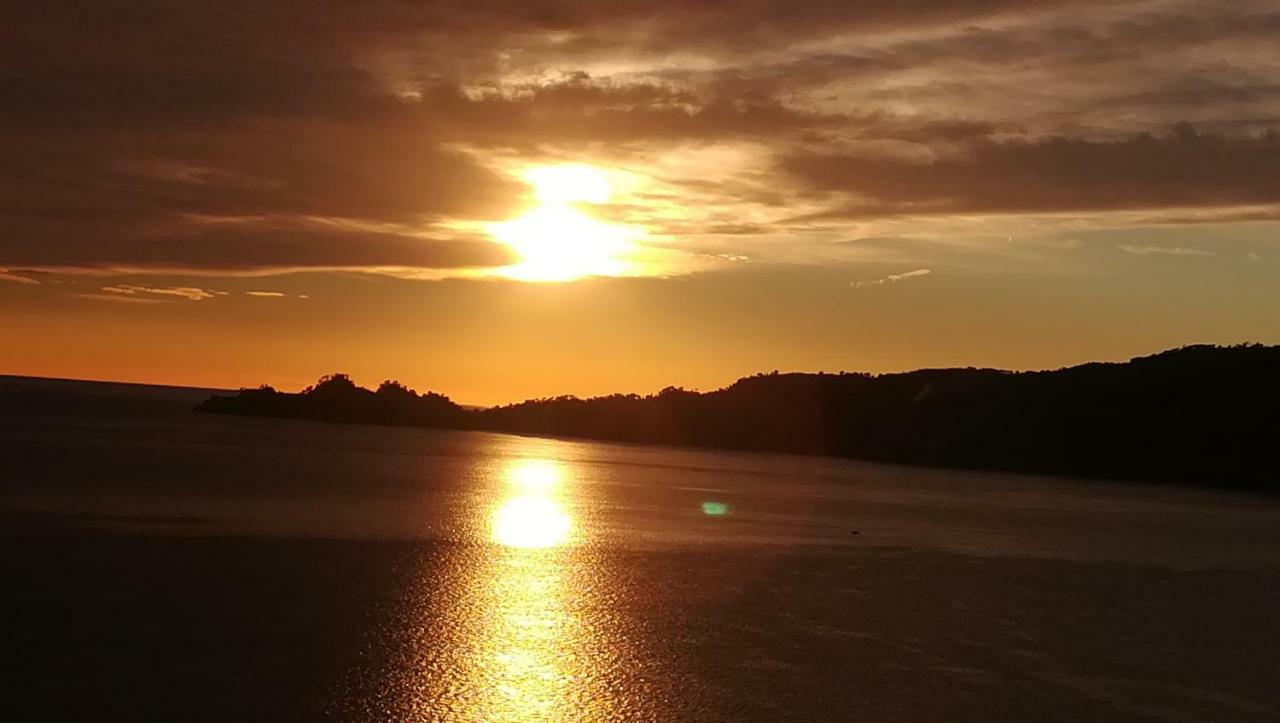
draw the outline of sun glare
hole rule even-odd
[[[518,263],[506,269],[505,274],[510,278],[526,281],[558,282],[593,276],[617,276],[627,271],[626,253],[632,248],[631,241],[639,235],[633,227],[606,222],[594,217],[585,206],[607,203],[612,196],[613,189],[605,173],[588,165],[536,166],[519,174],[532,188],[539,205],[515,219],[491,225],[489,231],[495,239],[511,248],[520,257]]]
[[[560,464],[551,460],[539,459],[521,459],[513,463],[507,472],[507,477],[511,485],[525,491],[544,492],[558,485],[565,476]]]
[[[509,499],[494,512],[492,534],[494,540],[504,546],[525,549],[537,549],[559,546],[569,538],[572,526],[570,518],[563,506],[553,499],[539,496],[526,496]]]
[[[612,194],[612,187],[606,175],[598,169],[582,165],[568,165],[564,166],[544,166],[527,169],[521,175],[534,189],[536,198],[543,203],[562,203],[581,202],[597,204],[608,202]]]
[[[559,498],[558,487],[565,481],[566,471],[560,462],[541,458],[527,458],[513,461],[506,469],[503,476],[511,494],[493,512],[491,534],[494,541],[508,548],[536,549],[559,546],[567,542],[572,530],[572,521],[565,507]]]

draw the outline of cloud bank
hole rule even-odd
[[[80,4],[22,3],[3,11],[0,28],[0,265],[18,268],[246,275],[332,269],[444,275],[509,264],[509,251],[467,228],[507,217],[527,201],[527,189],[502,169],[515,162],[586,160],[632,168],[653,185],[604,213],[653,228],[673,246],[709,256],[760,255],[754,239],[793,239],[901,218],[1149,211],[1171,217],[1247,208],[1274,218],[1280,201],[1280,9],[1268,3],[1150,0],[1136,3],[985,0],[786,3],[772,0],[619,2],[482,0],[463,3],[139,2],[98,1]]]

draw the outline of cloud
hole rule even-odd
[[[811,190],[829,193],[844,199],[823,218],[858,218],[891,215],[1089,211],[1264,204],[1280,201],[1280,133],[1242,139],[1202,135],[1183,125],[1167,136],[1142,135],[1114,141],[1092,141],[1054,137],[1037,141],[978,141],[948,155],[922,160],[866,154],[796,153],[782,160],[782,168],[798,183]]]
[[[191,301],[199,301],[214,298],[217,292],[196,287],[150,287],[126,284],[111,286],[102,286],[101,290],[110,294],[121,295],[125,297],[137,297],[145,295],[164,296],[171,296],[185,298]]]
[[[668,201],[690,218],[655,217],[680,238],[715,233],[740,236],[726,253],[754,255],[750,239],[818,224],[838,226],[894,217],[1160,210],[1192,218],[1199,209],[1280,205],[1280,86],[1272,78],[1280,56],[1280,11],[1263,3],[964,0],[875,3],[818,0],[798,6],[781,0],[480,0],[438,3],[228,0],[224,3],[26,3],[8,13],[0,57],[0,186],[0,262],[4,267],[254,275],[311,268],[439,275],[506,265],[511,255],[489,240],[450,230],[508,217],[525,199],[526,189],[501,171],[513,162],[566,158],[625,165],[684,192]],[[672,167],[670,161],[713,148],[750,149],[751,164]]]
[[[28,285],[36,285],[41,284],[39,280],[25,276],[14,270],[0,268],[0,281],[4,281]]]
[[[853,288],[860,288],[883,285],[913,278],[917,278],[927,276],[932,273],[930,269],[924,268],[920,268],[909,271],[896,274],[892,274],[885,277],[867,281],[859,281],[851,282],[850,286]]]
[[[1171,246],[1134,245],[1122,244],[1117,247],[1125,253],[1136,255],[1161,255],[1184,256],[1213,256],[1212,252],[1200,249],[1184,247]]]
[[[105,293],[85,293],[77,295],[80,298],[90,300],[115,303],[132,304],[155,304],[164,303],[161,299]]]
[[[264,291],[256,290],[254,291],[249,291],[245,292],[246,295],[254,297],[275,298],[280,298],[285,296],[284,292],[272,291]]]
[[[294,271],[340,269],[453,269],[493,267],[509,264],[513,257],[507,248],[480,238],[423,236],[393,225],[386,230],[350,223],[335,223],[327,219],[284,217],[257,217],[246,220],[216,217],[152,219],[126,219],[113,226],[109,222],[69,218],[42,219],[32,224],[15,224],[26,232],[15,236],[0,236],[0,257],[47,269],[124,272],[175,272],[190,271],[218,275],[253,275]]]

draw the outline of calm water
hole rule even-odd
[[[1270,499],[1189,490],[928,470],[809,458],[195,415],[189,393],[44,384],[14,402],[12,380],[0,384],[0,502],[5,590],[0,603],[9,707],[22,719],[395,720],[1280,720],[1280,504]]]

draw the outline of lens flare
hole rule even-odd
[[[727,503],[716,501],[704,501],[701,506],[703,514],[716,517],[723,516],[729,513],[730,507]]]

